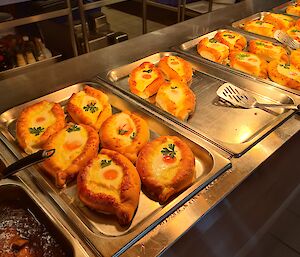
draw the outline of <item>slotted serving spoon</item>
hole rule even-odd
[[[300,105],[288,104],[268,104],[258,103],[254,96],[250,93],[244,90],[229,83],[224,83],[217,91],[217,95],[221,98],[227,101],[236,106],[239,106],[245,108],[282,108],[289,109],[300,110]]]
[[[295,50],[300,48],[300,43],[296,40],[289,36],[288,34],[281,30],[276,30],[274,34],[274,38],[281,43],[286,45]]]

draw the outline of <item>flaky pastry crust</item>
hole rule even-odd
[[[231,50],[243,50],[247,45],[247,41],[245,37],[235,32],[231,31],[218,31],[214,38],[221,43],[227,45],[230,49]]]
[[[118,152],[124,155],[131,161],[134,163],[136,162],[137,156],[142,147],[149,141],[150,134],[147,122],[136,114],[126,111],[127,112],[118,113],[113,115],[106,120],[103,124],[100,130],[100,140],[103,148],[110,149]]]
[[[68,151],[65,146],[67,133],[76,133],[79,131],[68,132],[69,129],[74,127],[74,124],[70,124],[55,134],[51,136],[43,148],[46,150],[51,149],[57,149],[53,156],[45,160],[42,165],[44,170],[51,176],[55,179],[56,185],[58,187],[63,187],[70,180],[77,176],[79,170],[83,169],[90,159],[94,158],[98,152],[99,142],[99,138],[98,134],[96,130],[90,126],[83,124],[75,125],[79,128],[86,131],[87,135],[87,139],[84,144],[80,153],[75,155],[75,159],[71,156],[67,157],[72,159],[69,166],[63,169],[61,164],[67,161],[63,159],[62,154]],[[74,142],[78,141],[74,135]]]
[[[177,137],[173,136],[162,136],[146,144],[140,152],[137,160],[136,167],[141,179],[143,185],[148,193],[149,193],[157,200],[161,203],[165,203],[171,196],[181,191],[193,183],[195,179],[195,158],[193,153],[186,143],[185,143]],[[180,151],[181,155],[176,161],[175,166],[169,166],[172,168],[168,171],[171,175],[171,178],[166,180],[160,178],[159,173],[166,172],[167,168],[163,170],[156,166],[158,161],[157,160],[165,157],[162,153],[163,147],[166,147],[166,144],[175,144],[175,151]]]
[[[65,118],[64,111],[58,103],[51,103],[47,101],[41,101],[25,108],[21,113],[17,120],[16,127],[16,137],[19,144],[24,150],[26,153],[30,154],[36,151],[41,149],[43,145],[48,139],[52,135],[61,129],[65,126]],[[54,117],[52,124],[48,124],[47,123],[48,127],[43,127],[43,122],[48,120],[49,116],[41,117],[42,113],[48,109],[50,110]],[[33,136],[30,132],[30,128],[32,128],[32,123],[36,123],[35,128],[41,127],[43,130],[39,135]],[[30,121],[34,116],[38,116],[34,121]],[[38,121],[41,120],[41,122]]]
[[[291,17],[286,15],[280,14],[270,13],[265,16],[263,20],[267,22],[272,24],[279,29],[284,30],[286,30],[295,25],[295,20]]]
[[[94,88],[89,86],[85,86],[83,90],[85,94],[83,97],[87,96],[88,97],[93,97],[90,99],[96,99],[102,106],[102,110],[99,112],[95,110],[94,114],[97,115],[94,120],[86,114],[91,111],[87,110],[85,105],[78,101],[82,96],[82,91],[72,94],[72,95],[68,102],[66,109],[69,114],[76,123],[85,124],[93,127],[98,131],[103,123],[108,117],[112,115],[112,110],[111,106],[108,101],[108,96],[104,93]],[[95,105],[96,109],[98,107]]]
[[[275,32],[278,28],[272,24],[264,21],[258,20],[254,20],[246,22],[243,28],[246,31],[261,35],[268,37],[274,38],[274,34]]]
[[[79,174],[77,180],[77,185],[79,198],[85,205],[97,211],[107,213],[114,214],[117,218],[120,225],[124,226],[129,225],[133,217],[138,204],[141,185],[139,176],[134,166],[126,157],[115,151],[104,149],[102,149],[99,155],[89,162],[89,163]],[[109,157],[111,161],[122,169],[123,177],[119,189],[111,194],[107,194],[103,192],[99,192],[92,191],[88,184],[91,183],[101,186],[96,177],[91,180],[88,179],[89,173],[94,162],[98,162],[101,155],[105,155]],[[114,197],[114,193],[118,195],[118,197]],[[100,172],[101,166],[98,165]],[[102,180],[101,183],[105,183]]]

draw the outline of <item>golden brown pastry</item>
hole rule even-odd
[[[108,102],[108,96],[99,90],[89,86],[85,86],[83,90],[77,93],[74,93],[69,100],[67,106],[67,111],[72,118],[76,123],[85,124],[91,126],[97,130],[101,127],[102,123],[110,116],[112,115],[111,105]]]
[[[277,28],[281,30],[285,30],[285,31],[291,27],[294,26],[295,22],[295,20],[291,17],[283,14],[271,13],[269,14],[267,14],[263,19],[264,21],[274,25]]]
[[[187,120],[190,115],[194,112],[196,103],[196,98],[193,92],[184,82],[177,80],[172,80],[165,83],[160,87],[156,96],[156,103],[159,107],[173,115],[181,120]]]
[[[261,78],[267,78],[267,62],[263,59],[256,55],[248,52],[238,51],[232,51],[229,56],[230,62],[230,66],[233,68],[247,73]]]
[[[292,51],[291,50],[290,60],[290,64],[292,65],[299,70],[300,70],[300,49]]]
[[[90,161],[88,165],[79,173],[77,181],[78,194],[80,199],[84,204],[93,209],[100,212],[110,213],[116,216],[120,225],[129,225],[133,217],[135,211],[138,205],[141,185],[139,176],[133,164],[124,156],[117,152],[110,150],[102,149],[99,155]]]
[[[247,41],[245,37],[235,32],[231,31],[219,31],[214,37],[217,41],[228,46],[230,50],[243,50],[247,45]]]
[[[292,28],[288,29],[286,33],[291,37],[296,40],[300,43],[300,27],[298,26],[293,26],[295,27],[290,27]]]
[[[286,86],[290,88],[300,90],[300,71],[291,65],[282,63],[277,61],[271,61],[268,65],[268,74],[270,79],[275,82],[281,85]]]
[[[288,62],[288,54],[286,50],[281,46],[268,41],[257,39],[255,40],[251,40],[249,43],[248,51],[255,54],[269,62],[269,61],[276,60],[286,62]]]
[[[195,179],[195,159],[193,153],[186,143],[185,143],[177,137],[173,136],[162,136],[148,143],[140,152],[137,160],[136,167],[141,179],[143,185],[148,193],[161,203],[165,202],[173,195],[184,189],[193,183]]]
[[[105,148],[117,151],[124,155],[131,161],[134,163],[136,162],[137,156],[142,147],[148,142],[150,134],[148,126],[146,121],[137,115],[133,113],[127,112],[122,112],[113,115],[106,120],[103,124],[100,130],[100,140],[103,148]]]
[[[274,38],[274,34],[277,29],[277,27],[270,23],[264,21],[258,20],[254,20],[252,21],[246,22],[243,28],[245,30],[249,32],[250,32],[268,37]]]
[[[20,145],[26,153],[30,154],[35,152],[41,149],[43,144],[47,141],[49,137],[61,129],[65,126],[65,117],[64,112],[60,105],[56,103],[52,103],[47,101],[42,101],[27,107],[22,111],[17,121],[16,128],[16,137]]]
[[[159,69],[153,64],[149,62],[144,62],[139,66],[132,71],[129,78],[129,84],[131,92],[145,99],[150,97],[155,94],[156,94],[159,88],[164,81],[164,79],[163,75]]]
[[[204,38],[198,43],[197,48],[198,53],[204,58],[218,63],[225,64],[227,59],[229,55],[229,48],[228,46],[217,41],[216,39],[212,38],[213,39]]]
[[[286,13],[292,15],[296,16],[300,16],[300,6],[299,4],[297,5],[291,5],[286,8]]]
[[[46,144],[44,145],[44,149],[56,149],[55,154],[51,157],[43,162],[43,167],[48,174],[52,176],[55,180],[58,187],[63,187],[67,182],[69,180],[76,176],[79,171],[87,164],[89,160],[95,157],[98,151],[99,143],[99,137],[97,131],[93,128],[87,125],[82,124],[78,125],[70,124],[50,137]]]
[[[158,68],[161,70],[165,77],[165,78],[169,80],[174,79],[182,80],[182,81],[187,83],[191,81],[193,73],[191,64],[183,59],[177,56],[166,56],[162,58],[158,64]]]

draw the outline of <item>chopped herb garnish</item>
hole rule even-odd
[[[296,33],[296,32],[300,32],[300,30],[296,29],[292,29],[294,30],[291,30],[291,32]]]
[[[235,37],[236,36],[229,34],[224,34],[224,37],[229,37],[227,38],[234,39]]]
[[[243,59],[250,56],[249,54],[239,53],[241,54],[237,54],[236,57],[239,59]]]
[[[75,124],[73,125],[66,130],[68,133],[76,131],[80,131],[80,127],[79,127]]]
[[[111,165],[112,160],[101,160],[100,167],[101,165],[101,168],[107,167],[107,166]]]
[[[136,132],[133,132],[131,136],[129,137],[132,139],[134,139],[136,136]]]
[[[171,86],[171,89],[177,89],[179,87],[175,86]]]
[[[208,41],[211,43],[218,43],[218,41],[216,39],[212,38]]]
[[[290,65],[288,64],[281,64],[279,65],[285,69],[290,69]]]
[[[165,146],[161,151],[161,153],[165,156],[171,156],[169,157],[174,158],[176,154],[175,149],[175,145],[173,144],[169,144],[167,149]]]
[[[121,135],[123,135],[127,133],[129,131],[124,129],[119,129],[119,132],[117,132]]]
[[[147,73],[151,73],[153,71],[150,69],[146,70],[143,70],[143,72]]]
[[[92,113],[96,112],[97,110],[98,112],[98,106],[97,108],[96,103],[90,103],[83,107],[83,108],[86,112],[89,111]]]
[[[256,21],[256,24],[263,25],[264,22],[262,21]]]
[[[29,131],[30,133],[35,135],[36,136],[40,135],[43,131],[44,133],[44,128],[39,126],[40,127],[35,128],[37,127],[29,128]]]
[[[266,44],[262,42],[255,42],[256,45],[261,46],[266,46]]]

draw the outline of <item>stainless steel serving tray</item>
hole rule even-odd
[[[230,29],[219,29],[206,34],[189,41],[185,42],[180,45],[173,48],[174,50],[185,54],[200,61],[227,71],[249,78],[253,80],[263,82],[276,87],[300,96],[300,90],[292,89],[274,82],[269,79],[263,79],[244,72],[219,63],[214,62],[210,60],[203,58],[197,51],[197,45],[204,37],[213,38],[218,31],[231,31]],[[237,32],[242,35],[246,38],[248,42],[255,39],[263,39],[284,47],[287,49],[288,53],[290,53],[290,49],[277,42],[276,40],[269,38],[265,38],[262,36],[257,35],[252,33],[248,33],[243,31],[239,31]],[[236,32],[238,31],[233,30],[232,31]]]
[[[71,183],[63,189],[57,189],[51,179],[44,175],[39,165],[31,169],[31,174],[36,181],[56,202],[79,230],[88,242],[95,246],[95,250],[106,256],[118,255],[123,252],[135,242],[161,222],[165,218],[191,198],[215,178],[231,166],[230,161],[212,149],[208,143],[198,138],[193,141],[184,136],[182,132],[175,128],[171,128],[162,120],[155,119],[149,114],[138,104],[116,90],[105,84],[87,83],[79,83],[56,92],[35,100],[13,108],[0,115],[0,127],[2,134],[9,143],[7,143],[18,158],[24,153],[18,146],[15,140],[15,132],[16,120],[23,108],[36,102],[43,100],[58,102],[63,106],[72,94],[82,90],[84,85],[88,84],[101,90],[109,96],[109,100],[115,112],[126,110],[133,111],[137,113],[147,120],[151,133],[151,139],[161,135],[176,135],[188,143],[195,155],[196,159],[196,182],[166,205],[161,205],[147,197],[143,192],[141,193],[139,205],[131,225],[125,228],[120,226],[114,217],[108,215],[97,213],[85,207],[79,200],[77,196],[76,182]]]
[[[208,66],[203,65],[175,52],[160,52],[147,57],[124,66],[113,69],[107,74],[98,75],[103,77],[113,85],[123,92],[126,93],[137,101],[163,115],[170,120],[199,136],[203,136],[237,157],[243,154],[259,141],[263,137],[272,130],[291,116],[294,112],[281,109],[274,110],[248,109],[236,108],[227,105],[219,101],[216,92],[219,87],[224,83],[224,81],[208,75]],[[194,71],[193,79],[190,86],[196,96],[196,109],[191,117],[185,122],[181,121],[158,107],[135,95],[130,92],[128,84],[128,78],[131,71],[143,62],[148,61],[157,64],[160,59],[167,55],[177,55],[187,60],[192,64]],[[291,103],[300,101],[300,99],[289,93],[256,83],[249,83],[245,89],[254,93],[258,101],[268,103],[274,102],[281,103]]]

